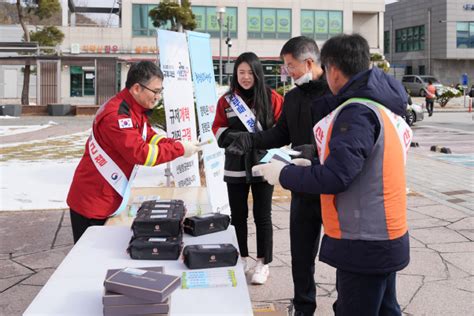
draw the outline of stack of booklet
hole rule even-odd
[[[176,276],[164,274],[163,267],[148,267],[144,268],[135,268],[113,269],[107,271],[106,278],[104,282],[105,291],[103,297],[103,311],[105,316],[112,315],[145,315],[149,314],[160,315],[168,315],[170,303],[170,296],[181,284],[181,278]]]

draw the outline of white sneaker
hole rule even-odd
[[[243,269],[244,269],[244,273],[248,273],[250,270],[250,263],[248,259],[248,257],[241,257],[242,261]]]
[[[252,277],[251,283],[257,285],[262,285],[266,282],[269,275],[269,268],[268,264],[264,264],[262,259],[258,259],[257,262],[254,273]]]

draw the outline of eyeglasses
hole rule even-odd
[[[308,58],[304,59],[304,60],[300,62],[300,65],[294,66],[283,65],[283,69],[284,67],[287,72],[293,72],[299,67],[307,60],[309,60],[314,61],[310,58]]]
[[[156,90],[151,89],[143,84],[139,83],[140,86],[153,93],[155,95],[153,96],[161,95],[164,89],[165,88],[161,88]]]

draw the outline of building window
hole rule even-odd
[[[457,22],[456,29],[456,47],[459,48],[474,48],[474,22]]]
[[[331,37],[343,33],[343,24],[342,11],[323,11],[305,10],[301,10],[301,34],[305,36],[310,37],[316,40],[326,40]]]
[[[197,26],[196,27],[195,31],[199,32],[208,33],[213,37],[219,37],[220,33],[219,24],[217,16],[216,7],[192,6],[192,10],[195,16]],[[237,37],[237,12],[238,12],[236,7],[226,7],[226,11],[224,16],[223,25],[223,33],[225,37],[227,33],[227,21],[229,21],[230,35],[233,39]]]
[[[412,66],[406,66],[405,74],[408,75],[412,75],[413,73],[413,71]]]
[[[269,39],[289,39],[291,36],[291,9],[271,9],[251,8],[247,8],[247,24],[248,38]]]
[[[95,94],[94,84],[95,76],[95,70],[89,67],[71,66],[70,69],[70,97],[94,96]]]
[[[149,17],[148,13],[158,5],[155,4],[132,4],[132,36],[156,36],[157,34],[156,28],[153,25],[153,20]],[[165,30],[171,29],[171,23],[169,20],[166,25],[159,27],[159,29],[167,29]]]
[[[384,31],[384,52],[385,54],[389,53],[390,49],[390,32],[388,31]]]
[[[424,50],[424,25],[419,25],[421,26],[417,26],[400,29],[397,29],[395,33],[395,44],[396,52],[400,52],[417,51]]]
[[[132,36],[156,36],[156,30],[153,25],[152,21],[148,15],[149,11],[156,7],[156,4],[151,5],[145,4],[132,4]]]
[[[426,75],[425,65],[419,65],[418,70],[419,75]]]

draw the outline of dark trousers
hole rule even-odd
[[[320,200],[317,198],[307,198],[300,195],[292,194],[290,213],[290,237],[292,268],[292,272],[294,287],[294,295],[293,304],[296,311],[303,313],[303,315],[313,315],[316,308],[316,291],[314,275],[315,271],[315,260],[319,246],[321,227],[321,211]]]
[[[247,221],[248,217],[248,198],[249,190],[251,187],[253,199],[253,216],[256,227],[257,243],[257,258],[264,258],[264,264],[269,264],[272,260],[273,236],[271,213],[271,205],[272,201],[273,187],[266,182],[258,183],[227,183],[228,194],[231,213],[231,223],[235,228],[239,246],[240,253],[242,257],[248,257],[248,245],[247,241],[248,233]]]
[[[401,310],[396,298],[396,272],[374,275],[353,273],[337,269],[336,274],[336,287],[338,294],[337,299],[333,306],[336,316],[401,316]]]
[[[432,116],[433,112],[434,103],[434,99],[425,99],[426,103],[426,106],[429,116]]]
[[[76,212],[72,209],[70,209],[70,215],[71,223],[73,234],[74,244],[78,243],[77,242],[89,226],[102,226],[106,223],[106,219],[91,219],[83,216]]]

